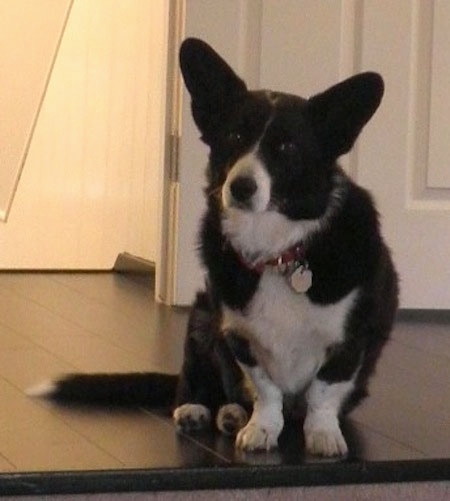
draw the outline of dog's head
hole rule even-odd
[[[308,99],[272,91],[249,91],[246,85],[214,50],[201,40],[190,38],[183,42],[180,52],[180,64],[185,83],[192,99],[192,114],[203,140],[210,148],[207,192],[212,203],[217,203],[222,213],[222,227],[233,246],[252,262],[272,257],[304,238],[320,224],[340,195],[341,179],[342,175],[336,165],[337,158],[350,150],[359,133],[378,107],[383,94],[383,80],[376,73],[363,73],[350,78]]]

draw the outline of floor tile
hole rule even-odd
[[[78,434],[47,410],[41,407],[8,383],[0,381],[0,399],[3,403],[0,407],[0,454],[19,471],[43,471],[50,470],[115,468],[122,466],[121,462]]]
[[[69,427],[120,460],[123,465],[128,468],[172,468],[210,466],[224,462],[220,456],[202,447],[198,447],[191,439],[178,435],[169,421],[165,421],[151,414],[138,409],[101,409],[93,407],[73,406],[53,406],[52,412]]]
[[[450,359],[450,320],[443,320],[439,321],[430,319],[428,322],[421,318],[421,320],[399,320],[395,326],[393,334],[393,338],[397,341],[402,343],[407,346],[422,350],[431,354]]]
[[[76,368],[43,349],[36,347],[25,349],[8,349],[0,350],[0,376],[15,386],[23,391],[43,380],[46,380],[67,372],[73,372]]]
[[[370,386],[370,396],[344,422],[343,428],[350,450],[349,458],[326,460],[305,456],[301,423],[288,423],[281,436],[279,449],[270,453],[244,454],[235,449],[233,440],[214,431],[188,436],[177,433],[167,412],[154,410],[65,406],[27,397],[23,391],[32,384],[62,372],[83,371],[159,371],[177,373],[181,365],[188,310],[168,307],[154,303],[152,289],[142,282],[112,273],[0,273],[0,441],[0,471],[90,470],[95,469],[155,472],[166,471],[207,474],[229,469],[246,478],[246,472],[257,480],[260,471],[290,475],[314,475],[321,471],[328,479],[351,470],[357,475],[380,467],[383,472],[396,472],[410,464],[422,471],[433,473],[433,464],[439,470],[450,455],[449,425],[450,417],[450,316],[400,316]]]

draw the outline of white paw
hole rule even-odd
[[[173,413],[173,418],[178,430],[188,432],[198,431],[206,428],[210,425],[211,415],[210,410],[206,407],[200,404],[191,404],[184,404],[176,408]]]
[[[308,415],[305,421],[304,428],[306,451],[311,454],[325,457],[342,456],[346,455],[348,451],[347,445],[339,426],[337,417],[324,419]]]
[[[248,416],[246,411],[240,405],[235,403],[230,403],[232,404],[227,404],[221,407],[217,415],[216,419],[216,423],[219,430],[223,433],[227,435],[234,435],[245,426],[248,420]]]
[[[244,428],[239,431],[236,440],[236,446],[241,449],[247,451],[253,451],[264,450],[268,451],[278,446],[278,442],[279,430],[268,427],[261,426],[256,423],[249,422]]]

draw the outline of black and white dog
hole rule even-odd
[[[196,39],[186,39],[180,50],[181,71],[192,99],[192,114],[201,136],[210,149],[206,188],[207,208],[200,229],[200,254],[207,273],[207,291],[199,293],[191,313],[185,345],[185,360],[179,377],[161,374],[133,375],[74,375],[55,382],[38,392],[59,399],[141,403],[151,406],[175,402],[173,415],[178,427],[187,431],[204,428],[214,415],[219,429],[228,434],[236,434],[236,446],[247,451],[275,448],[284,423],[284,411],[292,397],[302,396],[307,403],[303,428],[307,452],[324,456],[345,455],[348,449],[338,420],[365,395],[366,384],[389,334],[397,306],[397,279],[390,255],[380,233],[378,215],[370,195],[351,180],[336,163],[340,156],[349,151],[361,130],[377,108],[383,95],[383,80],[375,73],[362,73],[308,99],[273,91],[251,91],[226,63],[208,44]]]

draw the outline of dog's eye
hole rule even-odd
[[[285,155],[291,155],[295,154],[298,150],[297,144],[291,141],[285,141],[280,143],[278,148],[281,153]]]
[[[236,145],[241,144],[243,140],[243,136],[240,132],[236,131],[229,131],[226,135],[226,139],[229,144]]]

